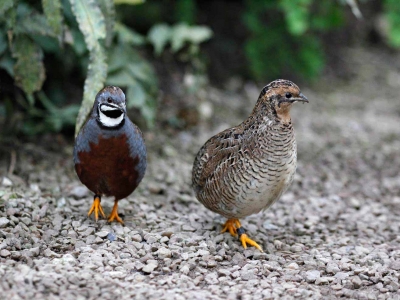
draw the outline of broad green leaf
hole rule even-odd
[[[75,132],[76,136],[86,120],[92,108],[95,98],[95,97],[99,90],[103,88],[105,80],[106,80],[107,72],[106,54],[104,49],[100,45],[96,45],[90,52],[90,57],[88,69],[87,77],[85,81],[83,98],[81,106],[78,115],[76,123]]]
[[[5,32],[2,30],[0,30],[0,56],[6,51],[8,44],[7,46],[6,36]]]
[[[69,0],[71,4],[72,10],[77,20],[80,29],[84,36],[86,45],[90,53],[87,77],[85,81],[83,100],[77,118],[75,130],[75,134],[77,134],[89,115],[97,92],[103,87],[107,73],[107,65],[106,60],[107,56],[100,40],[106,39],[106,27],[104,17],[96,1],[92,0]]]
[[[111,49],[109,68],[109,74],[107,78],[107,84],[123,87],[127,88],[127,107],[137,107],[140,111],[147,123],[149,127],[153,126],[154,122],[157,99],[158,87],[157,79],[151,65],[144,59],[143,59],[135,49],[124,44],[123,44]]]
[[[172,32],[170,27],[166,24],[155,24],[150,30],[147,37],[150,43],[154,46],[154,50],[156,55],[160,55],[171,38],[171,36]]]
[[[396,0],[386,0],[384,3],[384,14],[389,26],[388,31],[388,41],[390,45],[396,48],[400,48],[400,6],[398,1]]]
[[[55,110],[46,114],[45,121],[48,125],[52,131],[58,132],[66,125],[74,125],[74,121],[75,121],[79,110],[79,106],[77,105],[71,105],[69,106],[61,108],[63,109],[57,108]]]
[[[84,36],[86,45],[89,51],[91,51],[98,46],[98,40],[106,38],[106,31],[105,20],[103,15],[96,1],[94,0],[69,0],[71,4],[72,10],[75,16],[78,23],[80,29]]]
[[[136,5],[141,4],[145,2],[145,0],[114,0],[114,2],[116,5],[123,4]]]
[[[108,73],[112,73],[116,71],[125,67],[127,62],[128,57],[127,55],[128,51],[126,46],[122,45],[119,45],[114,47],[110,50],[108,62]],[[128,60],[131,61],[131,59]]]
[[[132,81],[131,85],[128,86],[127,93],[127,107],[130,108],[134,107],[141,108],[144,104],[145,106],[146,98],[146,94],[142,85],[136,81]]]
[[[105,19],[106,33],[106,45],[108,48],[111,44],[114,33],[115,21],[115,14],[116,16],[115,7],[113,1],[107,0],[97,0],[100,2],[98,2],[100,6],[101,11]]]
[[[9,28],[8,37],[10,43],[11,43],[13,35],[12,29],[14,28],[16,21],[17,14],[15,6],[14,0],[0,0],[0,19],[4,19],[2,20],[5,21],[6,26],[5,26],[8,30]]]
[[[213,33],[212,30],[205,26],[192,26],[190,27],[189,27],[187,39],[191,42],[195,44],[199,44],[208,40],[212,37]]]
[[[79,32],[78,28],[71,28],[71,30],[69,32],[70,33],[73,40],[74,41],[70,44],[78,55],[82,55],[87,51],[87,47],[85,43],[84,37],[80,31]],[[65,31],[68,32],[67,30]]]
[[[172,52],[176,52],[183,48],[186,42],[194,43],[195,44],[199,44],[209,39],[212,35],[212,31],[208,28],[204,26],[189,26],[185,24],[177,24],[172,28],[171,39],[171,48]]]
[[[24,18],[16,24],[15,28],[15,32],[16,34],[23,33],[27,34],[32,35],[32,34],[37,35],[51,36],[54,37],[56,36],[53,29],[49,26],[48,22],[45,16],[36,12],[32,12],[30,15]]]
[[[0,16],[4,15],[9,9],[13,7],[14,3],[14,0],[1,0],[0,3]]]
[[[116,72],[112,73],[107,76],[107,85],[122,86],[128,86],[132,84],[132,80],[133,82],[135,80],[130,73],[126,70],[123,69]]]
[[[48,23],[51,28],[56,36],[60,35],[62,30],[63,18],[61,8],[61,1],[59,0],[42,0],[42,4],[44,13],[46,17]]]
[[[151,129],[153,126],[155,121],[156,109],[154,106],[146,104],[147,105],[142,106],[140,110],[144,118],[147,122],[147,124]]]
[[[12,50],[13,57],[16,58],[16,62],[14,66],[14,72],[16,84],[24,90],[28,97],[28,99],[33,99],[32,96],[33,93],[40,90],[45,79],[45,71],[43,63],[43,53],[41,48],[33,41],[29,38],[23,35],[18,35],[15,40]],[[30,104],[34,104],[32,100]]]
[[[312,0],[280,0],[280,5],[285,14],[286,22],[290,33],[298,36],[304,34],[308,30],[309,24],[309,15],[310,5],[312,4]]]
[[[8,74],[12,77],[14,77],[14,65],[15,63],[11,56],[7,53],[6,54],[1,56],[0,61],[0,68],[1,68],[7,71]]]
[[[144,45],[145,43],[145,38],[141,35],[123,24],[122,23],[116,22],[115,27],[116,34],[118,35],[119,43],[132,45],[133,46],[137,46]]]

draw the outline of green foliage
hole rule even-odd
[[[400,48],[400,2],[396,0],[385,0],[384,3],[384,13],[388,23],[388,43],[392,46],[396,48]]]
[[[42,0],[40,4],[32,5],[26,0],[5,0],[0,2],[0,67],[6,70],[24,92],[27,100],[15,94],[15,102],[25,109],[26,116],[21,130],[27,134],[35,134],[45,131],[59,131],[65,126],[70,126],[76,122],[76,133],[81,128],[91,110],[96,93],[103,87],[109,74],[107,83],[117,85],[127,89],[128,107],[138,107],[150,127],[154,123],[157,94],[157,80],[152,67],[134,48],[146,44],[146,39],[120,23],[115,23],[116,17],[114,2],[107,0]],[[49,92],[53,98],[49,98],[42,89],[46,76],[43,60],[47,53],[53,54],[60,63],[57,73],[58,76],[70,76],[68,72],[76,68],[87,69],[81,106],[71,105],[58,108],[55,103],[62,104],[65,97],[56,81],[51,83],[55,86]],[[0,105],[1,118],[7,118],[7,114],[13,114],[10,105]],[[137,4],[143,1],[115,1],[115,3]],[[110,56],[110,65],[107,64],[108,56]]]
[[[88,73],[85,82],[83,100],[78,115],[76,123],[75,131],[76,135],[86,120],[93,105],[93,100],[98,92],[104,85],[107,74],[106,51],[102,43],[107,34],[105,20],[104,16],[97,2],[93,0],[70,0],[71,6],[79,25],[80,30],[84,36],[86,45],[89,52],[89,60]],[[108,28],[112,31],[112,25]]]
[[[12,49],[12,56],[17,59],[14,68],[14,76],[16,84],[24,90],[31,105],[33,105],[33,93],[40,90],[45,79],[45,74],[43,62],[43,53],[41,48],[31,39],[27,36],[21,34],[16,37]]]
[[[268,1],[246,0],[246,10],[243,16],[243,21],[251,34],[246,43],[245,48],[246,56],[250,64],[250,71],[254,78],[258,79],[279,77],[284,72],[290,72],[304,75],[309,78],[315,78],[320,72],[324,65],[324,58],[323,51],[318,33],[330,30],[339,26],[343,23],[343,8],[336,2],[329,0],[272,0]]]
[[[61,9],[61,1],[59,0],[42,0],[42,4],[44,13],[46,17],[48,25],[53,29],[54,34],[58,36],[61,34],[62,30],[63,17]]]
[[[204,26],[190,26],[184,23],[181,23],[171,26],[164,23],[154,25],[150,30],[148,34],[148,41],[154,46],[154,50],[156,55],[160,55],[168,44],[170,44],[172,53],[175,53],[179,51],[186,45],[188,45],[190,54],[194,55],[198,54],[199,50],[199,45],[203,42],[209,40],[212,36],[212,31],[208,27]]]
[[[107,84],[114,85],[123,86],[127,88],[126,95],[128,108],[136,107],[140,110],[149,127],[153,127],[155,119],[157,92],[158,88],[156,75],[151,65],[141,57],[139,53],[133,46],[141,45],[146,41],[143,37],[119,23],[117,23],[116,29],[117,41],[116,45],[110,52],[109,60]]]
[[[196,8],[196,4],[195,0],[179,0],[176,2],[175,15],[176,15],[175,19],[179,22],[185,23],[191,25],[195,24]]]

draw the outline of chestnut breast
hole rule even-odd
[[[95,119],[89,119],[82,131],[78,136],[74,153],[75,168],[78,176],[82,182],[93,192],[99,195],[114,196],[116,200],[124,198],[131,194],[135,189],[143,178],[146,167],[146,150],[141,132],[128,118],[120,128],[116,129],[105,129],[99,126]]]

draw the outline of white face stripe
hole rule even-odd
[[[107,111],[118,110],[119,108],[114,106],[106,105],[102,104],[104,105],[100,105],[100,110],[103,111]]]
[[[119,125],[120,125],[124,118],[124,113],[122,113],[119,117],[115,118],[111,118],[107,116],[100,110],[99,111],[99,120],[102,125],[108,127],[115,127]]]

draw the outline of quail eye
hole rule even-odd
[[[292,97],[292,94],[288,92],[285,94],[286,98],[288,98],[288,99]]]
[[[112,99],[110,98],[108,98],[107,101],[108,103],[112,103]]]

